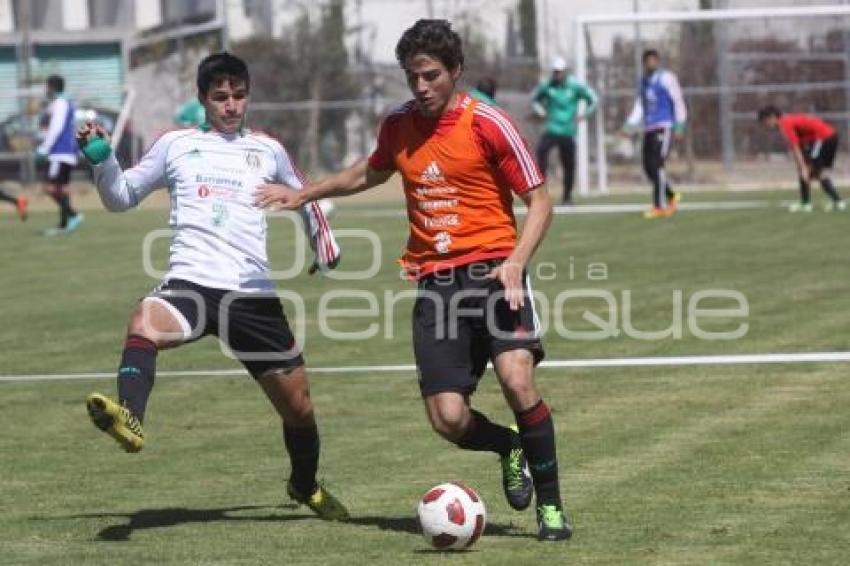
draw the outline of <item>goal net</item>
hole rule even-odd
[[[649,47],[660,51],[663,67],[677,73],[689,112],[688,126],[683,140],[676,144],[667,164],[668,175],[677,186],[732,188],[781,186],[796,180],[794,165],[778,132],[765,130],[756,122],[756,110],[770,103],[788,112],[813,113],[834,125],[842,140],[836,163],[836,178],[850,178],[850,159],[845,159],[850,119],[850,5],[813,5],[802,7],[788,4],[758,9],[712,9],[677,12],[654,12],[578,16],[575,37],[575,74],[600,92],[600,106],[596,115],[579,129],[577,179],[579,191],[585,195],[646,186],[640,163],[640,135],[625,139],[617,136],[635,100],[641,69],[641,53]]]

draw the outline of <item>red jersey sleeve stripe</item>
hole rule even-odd
[[[508,141],[512,149],[515,156],[520,164],[524,177],[529,188],[542,184],[543,180],[539,171],[519,133],[511,122],[494,109],[482,104],[478,104],[475,109],[475,113],[489,120],[496,125]]]
[[[333,257],[333,247],[330,241],[330,230],[323,213],[317,203],[313,202],[311,204],[312,211],[318,225],[318,229],[316,250],[319,255],[319,259],[326,264],[330,262]],[[306,185],[307,181],[306,177],[301,170],[297,167],[285,147],[284,150],[292,168],[293,172],[302,185]]]
[[[317,251],[319,251],[320,246],[323,248],[326,256],[323,263],[327,264],[331,262],[334,257],[334,252],[332,240],[332,233],[328,224],[325,216],[317,202],[315,201],[311,203],[319,225],[320,232],[319,243],[321,245],[317,245]]]

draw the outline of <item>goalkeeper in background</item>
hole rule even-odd
[[[830,178],[823,171],[832,168],[839,140],[836,130],[818,117],[806,114],[783,114],[776,106],[767,106],[758,111],[758,121],[768,128],[778,128],[781,132],[792,152],[798,170],[801,199],[799,203],[792,204],[789,210],[793,212],[812,212],[810,181],[818,180],[831,201],[824,206],[827,211],[838,210],[845,210],[846,205],[837,192]]]
[[[674,73],[660,67],[660,56],[656,50],[650,49],[642,54],[643,72],[634,106],[623,129],[623,136],[642,128],[644,133],[643,144],[643,166],[646,174],[653,186],[653,208],[644,213],[644,217],[650,219],[668,217],[674,213],[681,195],[673,191],[666,174],[665,162],[672,145],[672,138],[682,139],[687,117],[687,111],[678,79]]]
[[[572,193],[574,178],[576,145],[574,140],[578,123],[586,118],[597,109],[598,98],[594,90],[567,73],[567,62],[561,57],[556,57],[552,64],[551,78],[537,87],[532,96],[532,108],[536,116],[545,119],[545,130],[538,143],[536,159],[540,170],[545,174],[548,167],[548,155],[553,147],[558,147],[563,170],[563,186],[562,203],[568,205],[572,204]],[[583,112],[579,112],[579,104],[583,100],[587,105]]]

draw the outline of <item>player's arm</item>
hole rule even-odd
[[[585,101],[586,105],[583,111],[579,114],[578,119],[585,119],[594,113],[598,107],[598,96],[594,89],[583,83],[579,83],[579,89],[578,91],[580,99]]]
[[[281,184],[262,185],[258,188],[255,199],[255,205],[262,208],[271,208],[294,210],[309,202],[325,198],[350,196],[370,189],[386,182],[394,172],[394,160],[391,148],[391,141],[397,121],[393,116],[400,116],[397,111],[382,122],[378,136],[378,146],[370,157],[359,160],[351,166],[314,183],[308,183],[301,187],[294,187],[285,183]]]
[[[359,193],[385,183],[393,174],[394,170],[376,170],[370,166],[368,160],[364,158],[345,169],[316,182],[306,184],[300,189],[284,184],[275,184],[261,185],[258,190],[254,205],[264,208],[276,208],[288,210],[295,210],[307,203],[324,198],[343,197]]]
[[[779,128],[793,156],[798,172],[799,177],[807,182],[809,178],[809,169],[802,152],[801,143],[793,124],[790,122],[780,121]]]
[[[531,108],[534,115],[540,118],[545,118],[547,114],[546,103],[546,92],[545,85],[540,85],[535,88],[532,94]]]
[[[51,149],[55,144],[61,134],[67,119],[67,114],[70,109],[70,105],[66,99],[60,97],[52,101],[49,107],[50,118],[48,127],[43,140],[36,150],[36,154],[40,157],[46,157]]]
[[[678,79],[674,73],[667,71],[663,78],[664,84],[673,102],[674,110],[674,124],[673,128],[675,133],[681,136],[684,132],[687,120],[687,108]]]
[[[639,130],[643,119],[644,111],[641,99],[638,95],[635,99],[632,109],[623,126],[620,133],[624,136],[627,136]]]
[[[88,122],[77,133],[77,141],[82,151],[93,170],[95,184],[101,200],[107,210],[114,212],[125,211],[136,206],[154,190],[164,185],[165,165],[165,158],[167,143],[164,136],[157,141],[136,166],[126,171],[122,170],[109,144],[110,136],[99,124]]]
[[[545,185],[541,185],[519,196],[529,208],[524,226],[513,253],[488,276],[500,279],[505,289],[505,297],[512,310],[518,310],[524,303],[525,293],[523,283],[523,273],[543,239],[552,221],[553,210],[551,198]]]
[[[544,178],[532,156],[527,143],[522,137],[510,117],[503,112],[488,112],[476,115],[473,127],[477,141],[484,155],[504,184],[522,199],[529,208],[524,227],[512,252],[507,259],[490,273],[488,277],[498,279],[505,288],[505,297],[511,309],[518,310],[524,303],[523,272],[543,238],[551,221],[552,207],[550,196],[544,185]]]
[[[330,227],[328,220],[318,203],[310,202],[298,208],[310,246],[315,254],[315,260],[309,271],[310,275],[320,270],[325,271],[335,268],[339,263],[341,255],[341,250]],[[278,146],[274,149],[277,168],[276,180],[297,190],[303,189],[303,177],[297,169],[287,153],[282,146]]]
[[[799,175],[803,180],[808,181],[810,174],[809,167],[804,158],[801,147],[798,143],[789,143]]]

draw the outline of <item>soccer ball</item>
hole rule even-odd
[[[440,549],[449,549],[466,548],[474,544],[484,531],[486,511],[483,501],[472,488],[457,482],[450,482],[435,486],[422,497],[416,510],[424,538],[434,547]]]

